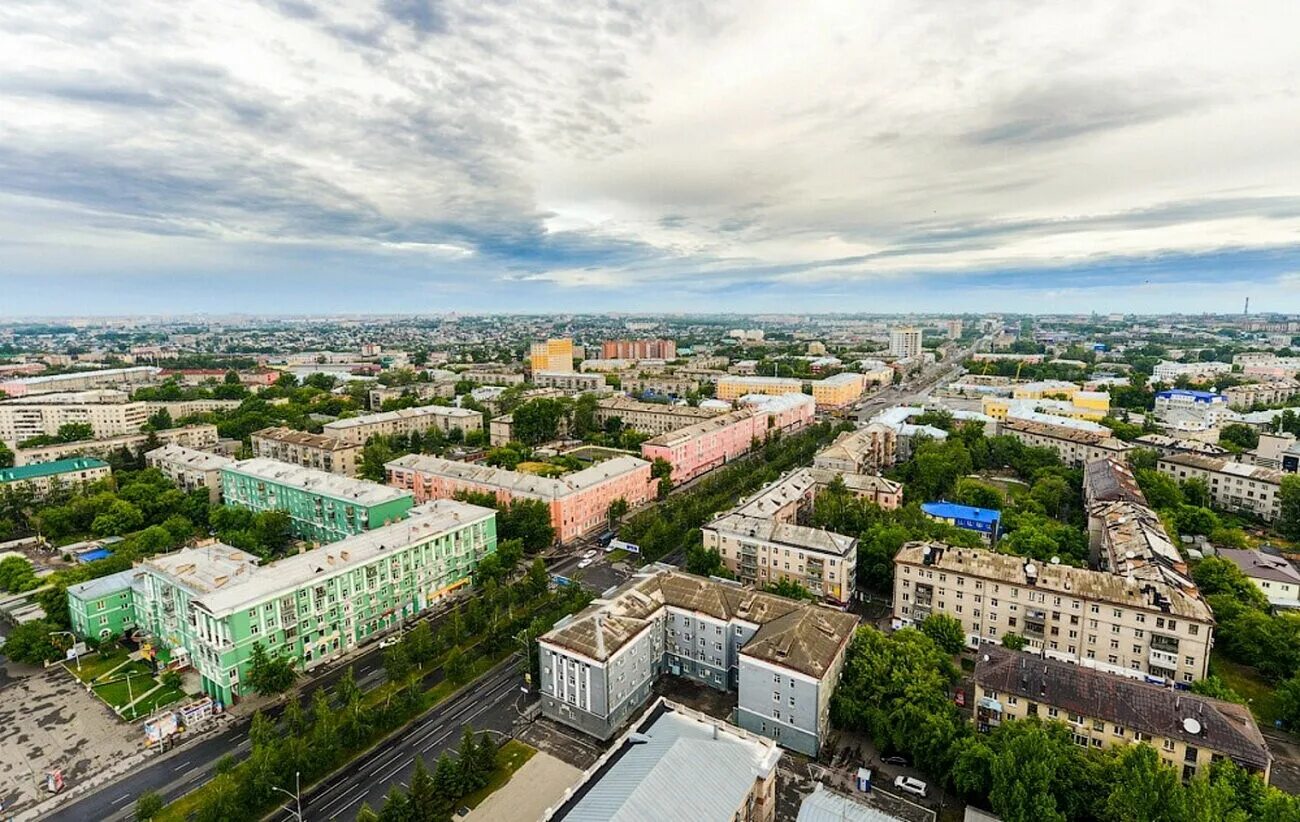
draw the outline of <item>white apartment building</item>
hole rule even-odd
[[[0,402],[0,440],[11,445],[42,435],[54,436],[62,425],[74,423],[90,425],[94,438],[99,439],[138,433],[150,415],[146,402],[124,402],[122,392],[97,390],[62,394],[49,394],[23,399]]]
[[[221,497],[220,470],[236,462],[227,457],[174,444],[169,444],[145,454],[146,466],[158,469],[185,491],[200,489],[207,490],[210,504],[217,504]]]
[[[889,353],[899,359],[913,358],[919,356],[922,350],[922,329],[914,327],[891,328],[890,333]]]
[[[382,435],[409,434],[413,431],[425,432],[435,428],[445,433],[455,429],[467,433],[483,429],[483,415],[476,410],[448,406],[431,405],[336,420],[323,426],[322,433],[327,436],[363,446],[372,436]]]
[[[1227,397],[1218,393],[1185,389],[1171,389],[1157,392],[1154,401],[1154,410],[1156,418],[1166,424],[1181,427],[1196,426],[1209,428],[1216,427],[1230,419],[1232,414]]]
[[[1219,375],[1231,373],[1232,365],[1228,363],[1218,362],[1207,362],[1183,363],[1168,361],[1162,361],[1153,368],[1152,381],[1171,384],[1181,377],[1185,377],[1192,382],[1203,382],[1208,381]]]
[[[571,371],[533,371],[533,383],[539,387],[548,388],[555,388],[570,392],[592,392],[605,391],[607,387],[604,375],[600,373],[584,373]]]
[[[1266,597],[1272,606],[1291,610],[1300,609],[1300,573],[1285,557],[1263,553],[1259,551],[1219,548],[1217,555],[1235,564]]]
[[[981,549],[958,548],[939,543],[914,542],[905,545],[895,557],[894,613],[896,624],[918,623],[931,613],[945,613],[961,621],[971,647],[984,643],[1000,643],[1005,633],[1023,635],[1031,649],[1046,656],[1136,678],[1151,676],[1187,684],[1206,676],[1215,620],[1207,604],[1194,593],[1157,581],[1138,581],[1116,574],[1035,561]]]
[[[1212,457],[1183,453],[1161,457],[1157,464],[1158,470],[1180,482],[1193,478],[1203,479],[1209,488],[1213,506],[1222,510],[1237,511],[1253,514],[1267,521],[1276,519],[1280,511],[1280,486],[1283,473],[1274,469]]]
[[[150,434],[140,433],[107,438],[52,444],[14,450],[15,465],[19,466],[52,461],[74,456],[87,456],[105,458],[124,449],[136,454],[153,437],[159,445],[176,444],[195,449],[211,449],[217,445],[219,438],[216,426],[208,423],[189,426],[158,430]]]

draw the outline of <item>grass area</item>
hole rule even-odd
[[[1280,716],[1280,712],[1273,687],[1267,682],[1252,668],[1228,660],[1215,651],[1211,657],[1211,673],[1217,675],[1231,688],[1247,700],[1252,712],[1259,723],[1271,727]]]
[[[89,683],[128,660],[128,651],[123,648],[115,648],[105,657],[101,657],[99,653],[88,654],[81,657],[79,672],[76,662],[65,662],[64,666],[80,680]]]
[[[96,678],[96,684],[109,682],[124,678],[129,672],[134,677],[147,675],[152,676],[154,670],[151,664],[143,660],[132,660]]]
[[[95,685],[93,689],[96,695],[115,709],[119,709],[130,703],[131,699],[139,696],[158,686],[158,681],[148,676],[132,676],[128,684],[126,678],[100,685]]]
[[[163,686],[141,699],[129,710],[124,715],[132,719],[147,716],[159,708],[172,704],[185,698],[186,694],[180,689]]]
[[[545,477],[555,477],[567,473],[567,469],[551,463],[541,462],[529,461],[520,463],[516,466],[518,471]]]
[[[609,563],[619,562],[625,560],[630,556],[629,552],[623,549],[616,549],[606,555]]]
[[[496,768],[488,782],[483,788],[461,799],[458,804],[474,809],[491,794],[505,785],[522,766],[537,753],[536,749],[512,738],[499,748],[496,760]]]

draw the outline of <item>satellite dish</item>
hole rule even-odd
[[[1052,565],[1060,565],[1060,558],[1057,556],[1053,556],[1050,561]]]
[[[1183,728],[1187,733],[1195,735],[1200,733],[1202,729],[1201,723],[1196,719],[1192,717],[1188,717],[1183,720]]]
[[[1025,574],[1028,576],[1032,576],[1036,574],[1037,570],[1035,566],[1031,562],[1025,566]]]

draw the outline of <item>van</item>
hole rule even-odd
[[[925,797],[927,792],[927,783],[913,777],[902,775],[898,775],[894,781],[894,787],[899,790],[913,794],[920,797]]]

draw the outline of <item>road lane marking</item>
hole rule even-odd
[[[130,794],[126,794],[111,802],[112,805],[116,805],[122,802],[130,799]]]
[[[191,764],[190,760],[183,763],[173,768],[173,772],[178,772],[184,769],[189,767]]]

